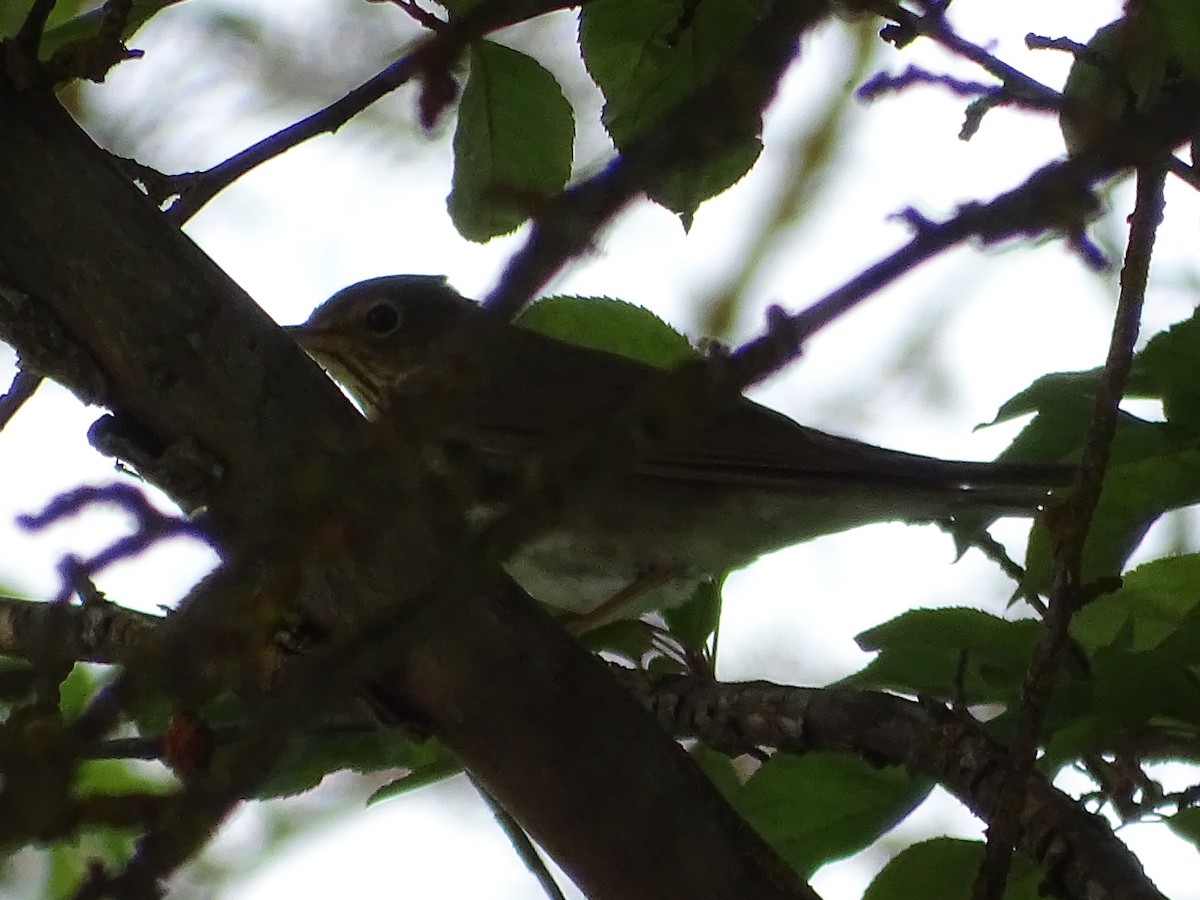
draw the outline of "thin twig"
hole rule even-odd
[[[98,487],[80,487],[56,496],[41,513],[20,515],[16,523],[29,530],[40,530],[92,507],[100,505],[115,506],[134,518],[136,526],[132,533],[113,542],[85,561],[69,555],[60,565],[63,583],[58,600],[63,602],[76,592],[80,577],[89,578],[111,565],[139,554],[160,541],[173,537],[192,537],[215,548],[213,538],[191,521],[163,513],[156,509],[142,492],[132,485],[112,484]]]
[[[967,40],[953,30],[944,16],[935,10],[922,16],[905,9],[898,4],[888,4],[880,11],[897,23],[897,27],[909,33],[926,37],[949,51],[978,65],[1001,81],[1003,93],[1025,108],[1055,111],[1061,109],[1062,97],[1060,93],[1001,60],[981,46]],[[1171,174],[1200,191],[1200,175],[1187,163],[1172,154],[1166,164]],[[1031,48],[1078,46],[1064,38],[1050,44],[1032,35],[1026,41]],[[998,105],[993,97],[992,104]]]
[[[1055,516],[1061,527],[1054,528],[1054,579],[1045,626],[1026,673],[1015,733],[1010,746],[1008,768],[994,814],[990,818],[986,853],[973,887],[973,900],[995,900],[1003,895],[1018,834],[1026,784],[1034,768],[1041,729],[1069,637],[1069,624],[1089,591],[1081,582],[1084,547],[1100,493],[1116,427],[1118,407],[1133,360],[1155,235],[1162,218],[1166,165],[1164,161],[1138,169],[1137,195],[1121,278],[1121,287],[1105,369],[1084,443],[1073,491]]]
[[[15,46],[30,60],[36,61],[42,37],[49,17],[56,4],[56,0],[34,0],[23,22],[14,39]]]
[[[420,25],[434,32],[440,32],[446,27],[448,23],[420,6],[415,0],[390,0],[393,4],[401,9]]]
[[[205,171],[169,177],[166,189],[147,187],[153,200],[162,206],[175,195],[177,200],[166,210],[168,215],[177,225],[186,222],[218,193],[259,165],[320,134],[334,132],[373,103],[418,76],[437,78],[440,73],[444,75],[463,47],[471,40],[487,32],[555,10],[578,5],[587,0],[546,0],[536,8],[501,0],[492,0],[447,23],[435,34],[419,43],[416,48],[331,104],[307,117],[286,127]]]
[[[562,892],[533,841],[517,821],[486,789],[475,777],[468,772],[469,779],[491,811],[497,823],[505,834],[517,855],[537,881],[549,900],[566,900]]]
[[[1000,80],[1013,99],[1030,108],[1055,110],[1060,106],[1060,95],[1056,91],[999,59],[982,47],[963,38],[952,30],[942,10],[932,10],[924,15],[918,15],[896,4],[889,4],[885,14],[908,32],[928,38],[953,53],[974,63]]]
[[[41,376],[25,370],[19,370],[16,374],[8,391],[0,399],[0,429],[6,427],[14,416],[31,397],[43,380]]]
[[[1002,571],[1018,585],[1019,596],[1042,617],[1046,616],[1047,608],[1041,597],[1034,590],[1025,588],[1026,572],[1024,568],[1010,557],[1005,547],[986,529],[982,529],[971,537],[971,545],[977,548],[986,557],[1000,567]]]

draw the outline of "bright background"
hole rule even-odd
[[[954,251],[905,279],[818,335],[800,362],[755,391],[755,396],[808,424],[889,446],[946,457],[989,459],[1014,435],[1015,426],[973,432],[1010,396],[1044,372],[1095,367],[1104,359],[1115,276],[1090,273],[1057,242]],[[407,271],[447,274],[464,293],[480,295],[492,284],[521,235],[477,246],[459,239],[446,214],[453,120],[424,135],[414,126],[414,91],[406,87],[333,136],[323,136],[258,169],[217,198],[186,227],[188,234],[281,323],[297,322],[332,291],[364,277]],[[111,150],[169,172],[202,169],[330,101],[381,67],[417,33],[400,9],[356,0],[190,0],[163,13],[131,42],[148,53],[83,94],[88,127]],[[889,217],[910,205],[936,218],[964,200],[990,198],[1063,152],[1056,122],[1049,116],[995,109],[969,144],[956,139],[965,101],[925,86],[851,109],[832,165],[812,188],[806,217],[774,234],[773,250],[751,280],[730,343],[756,335],[770,303],[798,310],[904,242],[907,229]],[[460,778],[363,811],[361,802],[379,782],[336,775],[309,796],[242,809],[226,826],[206,857],[172,884],[174,897],[396,896],[509,898],[537,896],[536,887],[483,807]],[[822,685],[866,663],[853,635],[915,606],[972,605],[1003,613],[1010,585],[976,552],[955,563],[952,541],[935,528],[880,525],[818,540],[773,555],[729,580],[718,663],[721,677]],[[631,207],[552,287],[553,292],[614,296],[649,307],[689,335],[701,335],[704,303],[737,275],[749,244],[811,125],[842,95],[857,51],[852,26],[832,24],[810,38],[767,119],[764,156],[745,180],[700,210],[688,234],[669,213],[643,202]],[[83,433],[98,413],[48,384],[0,435],[0,465],[9,473],[0,502],[0,571],[27,596],[48,597],[58,589],[54,565],[63,553],[93,551],[130,526],[117,516],[96,511],[44,534],[24,534],[11,521],[67,487],[115,478],[113,463],[89,450]],[[1025,50],[1025,32],[1084,39],[1118,14],[1118,2],[958,0],[951,17],[959,31],[1045,83],[1060,87],[1070,61],[1061,54]],[[596,121],[601,100],[571,50],[574,15],[564,12],[543,23],[508,30],[500,40],[537,55],[558,77],[580,118],[575,169],[590,172],[609,150]],[[1189,315],[1194,304],[1196,195],[1173,183],[1148,302],[1146,333]],[[945,795],[935,795],[884,843],[819,872],[814,887],[829,900],[858,896],[878,868],[904,843],[943,833],[979,836],[980,824]],[[214,561],[201,550],[179,541],[104,573],[98,585],[120,603],[149,610],[174,604]],[[1200,898],[1196,853],[1161,827],[1135,826],[1122,831],[1161,888],[1174,898]],[[916,65],[983,81],[984,73],[920,40],[902,53],[878,45],[868,73]],[[1119,242],[1130,191],[1115,190],[1115,214],[1095,234]],[[1006,521],[998,531],[1018,550],[1027,524]],[[1152,532],[1149,547],[1173,537],[1179,521]],[[234,885],[212,887],[218,878],[244,870]]]

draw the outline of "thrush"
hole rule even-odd
[[[820,536],[879,521],[954,522],[1036,513],[1054,487],[1068,482],[1070,471],[1059,465],[950,461],[886,449],[805,427],[780,413],[738,395],[691,431],[651,445],[634,465],[573,496],[508,558],[504,567],[535,599],[565,610],[586,614],[639,586],[628,612],[670,607],[686,601],[700,584],[750,563],[763,554]],[[358,403],[369,418],[379,417],[393,394],[427,367],[452,331],[469,323],[488,331],[488,366],[438,440],[502,482],[526,461],[551,450],[562,436],[606,418],[661,371],[631,358],[569,343],[517,325],[496,320],[438,276],[398,275],[365,280],[336,293],[289,333]]]

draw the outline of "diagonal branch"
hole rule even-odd
[[[112,165],[49,95],[20,93],[0,78],[0,112],[6,128],[0,147],[0,220],[0,277],[32,303],[47,308],[104,374],[104,399],[131,435],[163,451],[190,447],[214,462],[204,522],[231,564],[209,577],[186,607],[164,623],[162,645],[128,667],[129,677],[66,739],[79,740],[88,726],[113,722],[128,696],[153,689],[182,700],[203,699],[206,686],[250,677],[246,659],[281,612],[301,607],[326,629],[335,650],[353,649],[363,620],[407,604],[410,625],[344,674],[377,673],[385,652],[398,670],[389,687],[433,724],[484,784],[590,895],[626,896],[814,897],[720,799],[693,763],[579,645],[525,597],[508,589],[460,597],[434,590],[427,549],[445,535],[430,532],[423,504],[408,502],[440,487],[400,480],[395,447],[368,428],[297,348]],[[321,665],[337,655],[317,652],[276,697],[262,697],[256,726],[213,774],[188,787],[175,816],[164,815],[129,873],[132,887],[151,885],[208,836],[292,730],[327,699],[341,671]],[[222,651],[205,655],[192,643]],[[595,813],[581,823],[579,809]]]
[[[747,752],[759,746],[795,753],[818,751],[849,752],[878,765],[901,765],[914,774],[936,780],[980,818],[989,821],[1003,792],[1008,749],[987,735],[977,723],[944,708],[878,692],[843,688],[800,688],[760,682],[722,684],[697,676],[652,676],[620,669],[617,676],[653,711],[665,727],[678,736],[693,736],[728,752]],[[1092,814],[1034,770],[1023,781],[1015,839],[1019,850],[1045,868],[1044,884],[1052,894],[1075,900],[1163,900],[1131,851],[1102,819]]]
[[[1044,627],[1026,673],[1006,775],[989,828],[987,850],[972,893],[979,900],[1002,897],[1006,883],[1026,785],[1034,769],[1040,733],[1068,639],[1071,620],[1087,599],[1087,586],[1082,583],[1083,554],[1092,518],[1098,501],[1116,427],[1118,408],[1132,363],[1144,299],[1155,235],[1163,214],[1166,162],[1139,169],[1137,194],[1121,277],[1121,288],[1104,372],[1084,442],[1073,490],[1061,508],[1052,510],[1053,580]]]
[[[450,78],[449,69],[466,45],[486,33],[556,10],[579,5],[588,0],[491,0],[474,7],[440,27],[414,49],[330,105],[269,136],[205,171],[152,179],[146,186],[152,199],[161,206],[176,198],[167,210],[171,220],[181,225],[193,216],[217,194],[253,169],[305,141],[324,133],[333,133],[366,108],[415,77],[424,77],[438,84]]]

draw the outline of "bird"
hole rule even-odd
[[[509,574],[535,599],[563,611],[586,616],[619,605],[614,618],[680,606],[701,588],[775,550],[857,526],[884,521],[956,523],[1014,514],[1032,516],[1050,499],[1052,489],[1070,482],[1070,470],[1059,464],[949,461],[887,449],[803,426],[783,414],[739,395],[692,430],[651,445],[633,464],[593,489],[571,494],[545,525],[520,543],[504,563]],[[370,420],[385,417],[390,397],[431,365],[450,334],[471,324],[490,337],[486,372],[471,381],[469,393],[437,439],[448,449],[506,484],[524,461],[551,451],[562,434],[604,419],[661,371],[645,362],[572,343],[496,318],[452,287],[444,276],[407,274],[371,278],[338,291],[288,332],[351,396]]]

